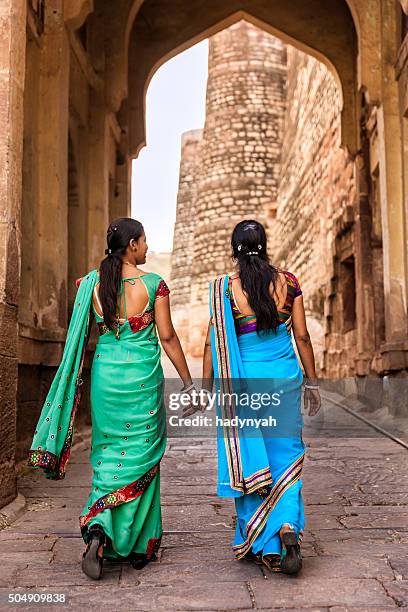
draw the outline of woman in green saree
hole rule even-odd
[[[75,412],[80,399],[82,366],[92,318],[96,319],[99,335],[91,370],[91,399],[92,437],[90,459],[93,469],[92,490],[79,519],[81,534],[87,546],[82,562],[82,570],[91,578],[98,579],[102,576],[103,559],[130,560],[135,568],[141,567],[153,557],[159,546],[162,534],[160,498],[160,462],[166,446],[166,423],[164,401],[164,375],[160,360],[161,350],[158,339],[178,372],[187,392],[193,389],[191,376],[177,335],[172,325],[168,296],[170,290],[159,274],[141,271],[138,266],[146,262],[147,245],[143,226],[135,219],[121,218],[111,222],[107,232],[107,257],[101,262],[99,270],[93,270],[77,281],[78,290],[68,331],[63,357],[40,416],[29,454],[28,465],[43,468],[47,478],[60,479],[64,477],[71,446]]]

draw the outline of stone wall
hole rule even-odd
[[[304,303],[320,374],[325,373],[328,377],[353,375],[353,354],[356,348],[355,324],[346,331],[340,323],[343,318],[343,287],[333,260],[337,229],[336,220],[340,218],[348,206],[352,206],[356,196],[353,164],[340,145],[340,122],[341,96],[333,76],[322,63],[289,45],[287,51],[287,104],[285,116],[281,173],[277,200],[276,217],[271,227],[271,252],[275,261],[298,276],[304,295]],[[331,304],[331,281],[338,282],[336,304]],[[334,317],[335,329],[330,323]]]

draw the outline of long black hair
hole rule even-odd
[[[131,239],[138,240],[143,234],[144,230],[142,224],[137,220],[130,218],[117,218],[110,223],[107,232],[107,248],[105,252],[108,256],[102,260],[99,267],[100,275],[99,297],[103,311],[104,322],[110,330],[115,330],[119,313],[118,295],[120,291],[122,274],[122,258],[125,253]]]
[[[247,294],[248,301],[257,318],[257,335],[261,329],[276,332],[279,322],[277,306],[269,291],[270,283],[273,282],[274,294],[276,290],[276,286],[279,270],[270,263],[267,251],[267,239],[265,230],[262,224],[254,220],[243,220],[235,226],[231,238],[232,258],[238,261],[239,275],[243,291]]]

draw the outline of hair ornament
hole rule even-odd
[[[243,227],[243,231],[252,230],[253,230],[257,229],[257,225],[253,223],[248,223]]]
[[[237,250],[240,251],[242,250],[242,244],[240,244],[237,246]]]
[[[262,245],[260,244],[258,244],[258,250],[261,250],[262,249]]]

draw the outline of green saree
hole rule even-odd
[[[162,534],[160,498],[160,462],[166,446],[166,426],[164,400],[164,376],[160,360],[161,350],[158,340],[154,318],[154,301],[169,294],[169,288],[158,274],[147,273],[138,278],[122,279],[121,292],[125,283],[143,282],[149,297],[144,311],[140,315],[127,318],[125,302],[124,323],[115,331],[109,330],[93,305],[91,296],[99,277],[96,270],[96,277],[91,288],[88,309],[95,317],[99,331],[99,336],[91,368],[91,400],[92,434],[90,460],[93,470],[91,492],[79,518],[82,537],[87,543],[89,526],[96,523],[102,526],[107,537],[103,554],[105,558],[122,559],[133,553],[144,553],[149,559],[159,547]],[[78,294],[84,282],[87,276],[80,282]]]

